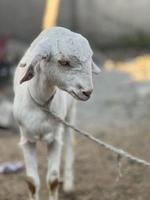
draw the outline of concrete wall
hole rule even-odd
[[[77,20],[76,24],[78,29],[83,33],[85,33],[88,37],[93,39],[96,43],[100,45],[110,43],[115,43],[117,39],[118,41],[123,43],[128,42],[133,39],[133,42],[140,41],[144,38],[150,37],[150,11],[149,13],[150,5],[150,1],[148,0],[91,0],[77,0],[77,14],[76,16]]]
[[[150,1],[148,0],[81,0],[61,0],[61,5],[59,19],[59,24],[78,31],[82,33],[92,40],[95,44],[99,45],[116,44],[119,40],[119,43],[123,42],[127,42],[131,39],[133,42],[142,41],[146,37],[146,42],[149,42],[150,34]],[[0,34],[5,33],[11,34],[15,37],[25,40],[30,41],[40,32],[41,28],[42,18],[45,5],[45,0],[0,0]]]
[[[0,0],[0,34],[6,34],[11,35],[16,38],[23,39],[21,40],[29,41],[33,39],[41,29],[41,27],[43,12],[45,5],[45,0]]]
[[[0,0],[0,35],[10,35],[15,38],[23,40],[28,42],[32,40],[41,30],[44,10],[45,8],[46,0]],[[72,19],[71,14],[72,16],[72,11],[71,7],[72,3],[71,0],[61,0],[61,4],[59,18],[58,20],[60,25],[70,28],[72,27]]]

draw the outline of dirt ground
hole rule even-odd
[[[114,154],[101,148],[84,138],[78,137],[76,144],[76,162],[75,167],[76,189],[73,195],[66,196],[61,189],[60,194],[60,199],[65,200],[134,200],[148,200],[150,196],[150,167],[141,166],[125,160],[121,163],[123,164],[122,171],[123,177],[117,181],[118,173],[116,158]],[[117,135],[111,135],[99,134],[99,137],[104,140],[119,147],[121,147],[138,156],[142,158],[146,159],[150,161],[150,137],[149,133],[142,133],[144,134],[124,135],[125,136]],[[0,200],[26,200],[28,196],[27,193],[27,187],[25,183],[24,178],[24,171],[16,174],[6,175],[0,175]],[[20,149],[18,145],[19,137],[15,135],[9,134],[5,131],[0,138],[0,162],[16,160],[22,160],[22,154]],[[39,156],[39,170],[42,181],[41,200],[45,200],[49,198],[47,198],[47,192],[45,184],[45,173],[47,164],[46,159],[46,148],[44,144],[39,144],[38,148]]]

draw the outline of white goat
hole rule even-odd
[[[73,136],[70,129],[65,128],[63,135],[63,128],[61,124],[59,124],[43,110],[46,109],[53,112],[63,119],[67,120],[69,123],[73,123],[75,110],[74,101],[73,97],[78,100],[88,100],[93,89],[92,76],[92,71],[97,73],[101,70],[93,63],[92,56],[92,51],[87,40],[81,35],[60,27],[53,27],[53,28],[43,31],[33,42],[21,60],[16,70],[14,80],[14,90],[15,94],[13,111],[21,132],[21,145],[23,152],[25,161],[27,177],[28,177],[27,181],[29,188],[30,200],[39,200],[40,180],[39,180],[36,151],[36,144],[37,140],[44,140],[48,147],[48,162],[47,183],[49,191],[49,200],[58,200],[58,190],[60,179],[60,166],[63,137],[66,151],[64,173],[64,182],[63,186],[65,191],[70,193],[74,188],[74,184],[73,165],[74,161],[73,144]]]

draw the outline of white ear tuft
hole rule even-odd
[[[102,71],[101,70],[93,61],[92,64],[92,71],[94,74],[98,74]]]

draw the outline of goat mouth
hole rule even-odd
[[[72,90],[71,94],[74,98],[78,100],[85,101],[89,99],[89,97],[88,99],[85,95],[86,98],[82,98],[73,91]]]

